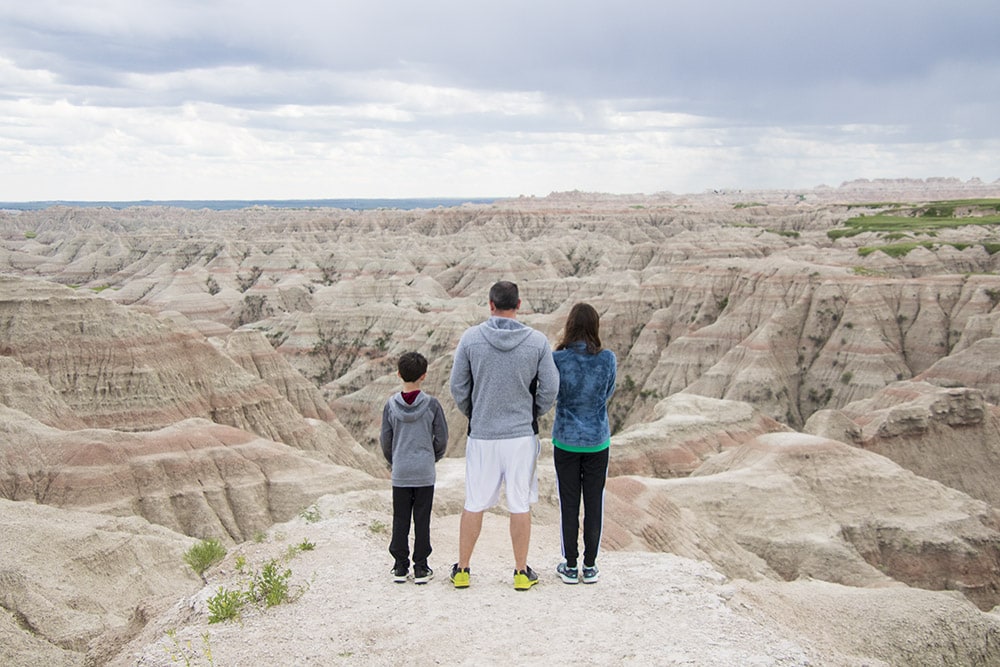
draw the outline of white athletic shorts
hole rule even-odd
[[[510,513],[525,513],[530,511],[530,505],[538,501],[537,461],[540,451],[540,443],[536,435],[496,440],[482,440],[468,437],[466,448],[466,492],[465,509],[472,512],[481,512],[493,507],[499,502],[501,484],[505,482],[506,490],[507,508]]]

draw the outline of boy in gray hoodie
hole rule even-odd
[[[383,454],[392,471],[393,525],[389,550],[395,561],[391,573],[395,582],[403,583],[407,580],[410,565],[409,532],[411,517],[414,526],[413,579],[415,584],[426,584],[434,575],[426,560],[432,551],[430,540],[430,522],[435,480],[435,463],[445,455],[448,438],[448,429],[443,409],[437,399],[421,391],[421,386],[426,377],[427,359],[417,352],[407,352],[400,357],[397,368],[403,383],[402,391],[394,394],[388,399],[383,410],[380,441]]]

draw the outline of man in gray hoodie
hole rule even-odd
[[[465,331],[457,347],[450,379],[450,391],[459,409],[470,420],[466,451],[466,500],[460,523],[459,560],[452,568],[451,580],[457,589],[470,585],[469,561],[481,531],[483,512],[499,503],[500,484],[505,484],[514,561],[514,586],[516,590],[527,590],[537,582],[537,576],[527,564],[531,525],[530,505],[538,499],[536,464],[540,449],[537,418],[552,407],[558,392],[559,377],[548,340],[542,333],[515,320],[520,303],[517,285],[506,280],[492,285],[489,295],[490,319]]]

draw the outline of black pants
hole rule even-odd
[[[553,452],[560,503],[563,554],[569,567],[576,566],[579,555],[578,546],[580,504],[582,495],[584,512],[583,531],[584,552],[583,566],[591,567],[595,565],[600,543],[603,525],[604,491],[608,468],[610,448],[591,453],[580,453],[570,452],[554,447]]]
[[[393,519],[392,534],[389,551],[395,560],[395,567],[408,568],[410,564],[409,533],[411,517],[414,529],[413,565],[426,566],[428,557],[432,551],[430,540],[430,520],[435,486],[417,487],[393,487]]]

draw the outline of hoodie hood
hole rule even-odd
[[[413,404],[407,404],[403,398],[401,392],[396,392],[389,403],[389,406],[394,416],[404,422],[412,422],[418,420],[428,410],[430,403],[429,396],[422,391],[415,398]]]
[[[501,351],[508,351],[514,349],[530,336],[533,330],[529,327],[511,318],[491,316],[488,320],[479,325],[483,336],[493,347]]]

